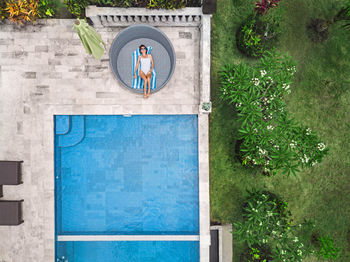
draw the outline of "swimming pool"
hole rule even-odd
[[[187,248],[198,251],[198,241],[134,241],[98,242],[70,241],[60,242],[65,236],[116,235],[199,235],[198,163],[198,122],[197,115],[136,115],[131,116],[111,115],[55,116],[55,194],[56,216],[56,253],[59,258],[73,247],[75,255],[95,244],[95,250],[101,249],[122,250],[137,246],[140,254],[149,245],[164,251],[158,252],[160,256],[173,251],[188,254]],[[70,261],[81,261],[68,252],[65,257],[71,256]],[[199,261],[199,257],[191,260],[159,260],[162,261]],[[198,252],[194,251],[194,257],[198,256]],[[125,261],[123,260],[103,260],[107,261]]]
[[[59,262],[63,261],[86,262],[113,262],[117,261],[124,262],[179,262],[187,261],[191,262],[195,261],[199,261],[199,242],[189,241],[191,242],[181,241],[174,242],[168,241],[135,241],[91,242],[59,242],[58,252],[61,255],[57,258]]]

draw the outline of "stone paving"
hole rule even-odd
[[[72,31],[73,20],[52,20],[40,20],[37,25],[21,29],[9,24],[0,24],[0,160],[23,160],[23,184],[18,186],[4,186],[4,199],[24,199],[24,224],[13,227],[0,227],[0,262],[47,262],[54,261],[54,185],[53,142],[53,114],[197,114],[200,102],[199,93],[200,79],[199,75],[200,29],[196,27],[160,27],[173,43],[176,54],[176,68],[173,76],[168,85],[145,100],[142,94],[135,94],[123,88],[113,76],[109,67],[108,49],[101,61],[97,61],[86,54],[76,33]],[[200,253],[207,258],[210,241],[208,237],[209,217],[208,115],[199,114],[200,169],[204,170],[200,176],[200,182],[204,198],[200,200],[201,207],[208,211],[203,220],[205,233],[201,239],[206,245]],[[124,28],[118,27],[98,28],[108,48],[115,36]]]

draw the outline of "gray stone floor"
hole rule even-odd
[[[16,227],[0,227],[0,262],[54,262],[54,192],[53,139],[53,114],[197,114],[199,102],[199,57],[200,31],[198,27],[160,27],[173,43],[177,57],[175,73],[167,86],[146,100],[142,95],[135,94],[123,88],[114,78],[109,68],[108,49],[101,62],[97,61],[86,54],[77,36],[72,30],[73,20],[53,20],[39,21],[37,26],[30,26],[20,29],[8,24],[0,26],[0,160],[23,160],[24,184],[17,186],[4,186],[4,199],[24,199],[24,223]],[[200,190],[201,222],[201,261],[207,261],[209,238],[209,186],[208,143],[208,115],[199,115],[200,165]],[[98,29],[104,39],[110,45],[113,39],[122,28],[115,27]]]

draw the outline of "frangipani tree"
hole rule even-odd
[[[242,63],[235,65],[226,65],[221,73],[221,98],[236,106],[238,113],[238,120],[241,124],[239,131],[239,138],[241,142],[239,149],[239,155],[243,165],[252,166],[261,166],[266,174],[275,174],[281,171],[286,174],[294,174],[304,167],[310,167],[320,163],[329,150],[325,145],[310,128],[303,126],[297,121],[287,112],[284,98],[291,92],[290,87],[296,68],[292,59],[287,56],[283,56],[279,54],[266,52],[257,65],[249,65]]]

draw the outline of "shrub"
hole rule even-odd
[[[327,235],[323,237],[319,237],[318,240],[320,244],[320,249],[317,253],[319,258],[330,259],[335,259],[339,257],[340,253],[340,248],[334,247],[333,243],[333,239],[329,238]]]
[[[244,24],[242,24],[237,33],[237,41],[236,41],[238,49],[245,54],[252,57],[260,57],[265,49],[263,46],[263,42],[261,33],[258,33],[256,19],[253,15],[252,17],[248,18]]]
[[[314,225],[308,221],[298,225],[292,225],[291,212],[287,210],[288,203],[284,202],[270,192],[252,189],[254,190],[248,192],[243,209],[243,223],[234,223],[234,229],[233,233],[237,236],[239,240],[244,241],[251,249],[250,255],[257,260],[248,260],[251,261],[263,261],[263,259],[270,259],[270,255],[276,261],[301,261],[311,253],[313,252],[308,242],[298,236],[301,230],[308,230]],[[261,252],[261,250],[272,250],[272,255],[267,252]],[[267,257],[262,257],[263,253]]]
[[[277,10],[263,16],[255,14],[249,16],[246,20],[238,29],[236,36],[236,44],[238,49],[244,54],[250,57],[261,57],[264,51],[271,49],[278,39],[280,33],[281,10]]]
[[[254,246],[262,246],[267,243],[269,237],[276,238],[278,233],[284,233],[286,228],[291,223],[290,214],[287,210],[287,203],[281,201],[274,195],[268,192],[252,189],[252,191],[247,191],[248,195],[246,198],[246,202],[243,207],[243,215],[244,223],[234,223],[236,231],[235,233],[240,240],[246,242],[250,248]]]
[[[25,22],[35,21],[38,16],[39,16],[38,5],[38,0],[12,0],[7,2],[6,1],[6,6],[5,11],[7,11],[8,15],[8,19],[13,22],[16,23],[23,25],[24,21]]]
[[[88,0],[64,0],[64,3],[68,11],[72,14],[78,18],[82,18],[85,17],[85,7],[89,5],[89,4]]]
[[[286,104],[283,98],[291,92],[290,87],[296,68],[294,63],[289,56],[281,56],[280,54],[267,52],[257,65],[248,65],[244,63],[237,65],[226,65],[220,74],[221,82],[221,98],[235,105],[238,111],[238,120],[241,124],[239,131],[239,139],[242,140],[239,149],[239,157],[243,165],[252,166],[259,166],[264,168],[264,172],[268,174],[275,174],[280,171],[288,175],[292,173],[295,175],[299,168],[310,167],[320,163],[329,150],[325,145],[316,135],[311,129],[302,125],[290,116],[286,110]]]
[[[57,13],[61,6],[61,5],[60,1],[56,0],[40,0],[38,4],[38,6],[39,16],[45,18],[50,17],[54,17],[56,13]]]

